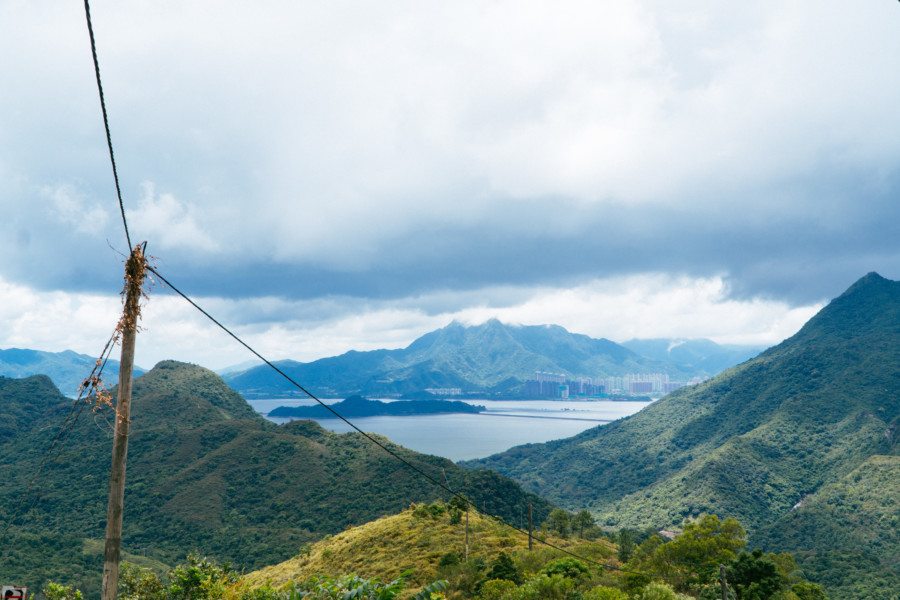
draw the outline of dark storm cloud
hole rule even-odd
[[[538,286],[572,286],[590,279],[647,272],[725,277],[732,297],[771,297],[801,304],[832,297],[869,270],[900,277],[900,193],[899,44],[882,6],[850,11],[828,2],[815,23],[778,2],[684,19],[676,7],[656,7],[649,17],[639,3],[623,2],[572,11],[584,17],[550,22],[507,5],[486,14],[471,6],[456,13],[393,14],[386,8],[355,16],[337,9],[290,14],[269,10],[217,14],[216,33],[181,29],[178,22],[199,22],[212,8],[199,2],[181,13],[101,5],[97,18],[115,139],[134,236],[148,241],[162,272],[190,293],[242,300],[273,295],[287,302],[236,303],[234,319],[263,324],[288,318],[319,319],[386,304],[437,314],[469,306],[514,303]],[[0,109],[10,116],[0,132],[0,277],[38,288],[114,293],[120,288],[122,237],[80,14],[75,6],[50,15],[24,11],[21,27],[0,26],[0,50],[22,57],[0,68],[14,93],[0,97]],[[768,40],[773,22],[788,28],[794,35]],[[512,36],[499,45],[496,32]],[[395,27],[410,18],[415,27]]]
[[[212,260],[201,252],[160,251],[151,237],[149,248],[163,273],[192,293],[239,299],[268,296],[319,301],[303,305],[310,318],[362,307],[367,299],[403,301],[401,307],[423,295],[422,308],[444,313],[478,301],[486,304],[506,286],[505,302],[526,292],[512,290],[537,286],[569,286],[590,280],[638,272],[663,272],[703,277],[725,275],[732,295],[743,298],[762,296],[805,304],[834,296],[856,278],[874,269],[891,278],[900,275],[900,177],[895,173],[876,189],[866,186],[864,174],[814,174],[818,181],[797,182],[793,187],[805,191],[787,200],[791,210],[757,206],[754,197],[745,198],[730,213],[710,212],[677,206],[660,207],[630,206],[585,207],[559,199],[545,199],[524,209],[506,201],[495,202],[496,209],[490,217],[468,227],[428,225],[382,241],[367,257],[367,267],[353,270],[224,253],[223,260]],[[4,225],[2,275],[37,287],[110,293],[119,289],[118,266],[122,260],[106,241],[123,250],[119,216],[108,210],[101,238],[93,233],[92,224],[61,220],[51,197],[36,191],[33,220],[20,214]],[[248,322],[301,318],[296,305],[271,304],[244,308]],[[490,294],[477,295],[482,288],[494,288]],[[140,236],[141,223],[135,222],[132,229]],[[32,242],[39,231],[44,243]],[[37,231],[27,223],[43,224]]]

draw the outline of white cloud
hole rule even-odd
[[[0,347],[22,347],[50,351],[71,349],[91,355],[98,354],[116,325],[121,305],[117,297],[86,294],[74,294],[63,292],[41,292],[0,279]]]
[[[403,347],[422,334],[456,320],[474,324],[495,317],[512,324],[559,324],[574,332],[621,341],[635,337],[708,337],[723,343],[774,344],[793,334],[820,308],[821,304],[793,308],[781,302],[757,300],[738,301],[725,298],[723,281],[719,278],[701,279],[673,278],[662,275],[647,275],[593,281],[571,289],[522,289],[512,303],[427,313],[415,306],[430,303],[430,298],[408,299],[400,303],[384,302],[361,305],[355,299],[331,299],[330,316],[323,317],[321,301],[298,302],[271,298],[251,298],[240,300],[201,297],[198,302],[272,360],[288,358],[306,361],[354,350]],[[0,280],[0,347],[15,346],[57,351],[69,348],[88,354],[98,353],[114,325],[120,309],[119,297],[36,291]],[[150,302],[145,306],[137,349],[137,362],[146,368],[167,357],[219,368],[252,358],[246,351],[179,298],[151,291]]]
[[[41,191],[42,195],[51,201],[52,205],[48,210],[57,221],[81,233],[96,235],[105,230],[109,220],[109,213],[96,202],[88,203],[84,197],[70,185],[58,185],[56,186],[45,186]]]
[[[678,338],[706,337],[722,343],[755,344],[775,344],[795,333],[823,304],[795,307],[782,302],[757,299],[743,301],[730,299],[725,294],[726,286],[721,278],[688,279],[657,275],[641,275],[595,281],[568,289],[547,289],[536,292],[533,298],[521,304],[500,309],[471,308],[461,311],[455,316],[464,322],[477,323],[495,316],[503,321],[530,325],[546,323],[560,324],[572,331],[621,342],[633,338],[667,337]]]
[[[792,180],[839,167],[874,176],[900,163],[900,39],[895,30],[896,6],[886,3],[819,2],[815,7],[772,0],[739,7],[723,3],[678,3],[631,0],[532,2],[507,1],[395,4],[280,2],[96,3],[94,13],[123,185],[131,207],[140,181],[153,180],[168,193],[139,200],[134,227],[173,252],[226,249],[247,255],[352,270],[366,268],[388,256],[395,239],[424,228],[478,223],[515,231],[522,226],[513,212],[499,223],[493,209],[510,198],[540,202],[551,224],[574,202],[677,206],[699,219],[746,210],[759,222],[809,208],[808,200],[782,188]],[[11,2],[0,9],[0,51],[21,57],[1,68],[15,94],[0,100],[0,109],[17,117],[0,134],[0,156],[38,182],[50,167],[108,184],[109,173],[79,6],[69,5],[51,13],[29,3]]]
[[[197,209],[192,205],[180,202],[171,194],[165,193],[157,194],[153,182],[143,182],[142,187],[142,194],[139,200],[137,209],[125,211],[139,238],[148,240],[163,250],[183,249],[207,252],[215,251],[219,246],[197,223]]]
[[[124,3],[96,0],[93,13],[118,165],[133,235],[187,283],[225,295],[253,295],[256,281],[266,279],[266,293],[305,298],[305,286],[279,277],[282,272],[313,280],[316,302],[296,304],[306,316],[273,335],[272,350],[322,354],[355,344],[399,343],[457,313],[459,307],[435,309],[449,294],[467,298],[469,319],[500,311],[510,320],[558,321],[588,333],[621,337],[636,331],[629,308],[601,291],[614,274],[667,271],[715,281],[722,274],[744,296],[779,294],[805,304],[871,269],[895,277],[900,259],[896,195],[900,157],[900,46],[895,3],[827,1],[810,6],[770,0],[752,3],[668,2],[646,0],[377,3],[256,2]],[[49,10],[39,2],[0,2],[0,52],[17,59],[0,63],[0,80],[13,92],[0,96],[0,211],[0,276],[48,289],[107,289],[106,265],[119,267],[104,241],[122,239],[81,5],[66,2]],[[783,304],[737,302],[703,287],[686,297],[746,325],[746,333],[694,323],[707,335],[721,339],[775,339],[798,322]],[[320,328],[336,311],[331,295],[355,292],[363,321],[343,324],[347,339]],[[649,292],[636,300],[667,318],[640,317],[661,331],[689,329],[690,315],[664,310]],[[501,284],[531,298],[503,308],[491,296]],[[593,314],[583,297],[622,308],[618,322]],[[420,297],[365,303],[410,285]],[[580,286],[567,294],[552,287],[570,281],[607,281]],[[233,280],[204,274],[209,266],[226,265]],[[221,305],[241,319],[238,302]]]

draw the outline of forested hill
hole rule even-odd
[[[195,366],[166,360],[135,381],[132,426],[129,448],[124,535],[124,550],[172,565],[194,549],[242,568],[258,567],[291,557],[303,543],[397,511],[413,502],[429,501],[445,495],[358,434],[333,434],[306,420],[278,426],[261,418],[213,372]],[[0,380],[0,411],[16,425],[0,439],[0,461],[7,484],[0,487],[0,522],[4,523],[34,502],[33,510],[16,518],[0,555],[0,574],[35,588],[47,577],[78,585],[91,596],[98,589],[102,546],[96,541],[104,532],[111,442],[109,408],[96,414],[86,409],[69,436],[56,450],[30,493],[26,487],[52,438],[69,413],[72,401],[61,396],[46,377]],[[382,440],[411,462],[458,489],[466,491],[480,506],[489,501],[492,510],[508,518],[518,519],[531,501],[542,519],[549,511],[548,504],[507,479],[489,471],[469,472],[444,459],[419,454]]]
[[[707,512],[736,517],[748,526],[753,540],[764,545],[777,535],[782,547],[792,538],[808,563],[804,566],[828,579],[833,589],[851,588],[864,574],[847,570],[806,544],[818,538],[807,529],[815,526],[815,518],[784,519],[799,502],[821,508],[828,498],[839,497],[847,476],[875,455],[898,455],[898,417],[900,405],[900,284],[871,272],[820,311],[793,338],[699,386],[679,390],[633,416],[565,440],[522,446],[470,464],[499,470],[554,501],[572,507],[589,506],[607,525],[662,526],[680,523],[684,518]],[[878,531],[887,525],[882,521],[852,520],[851,525],[860,531],[835,540],[834,552],[850,551],[851,541],[863,545],[852,550],[868,556],[868,571],[881,573],[900,587],[897,558],[899,548],[895,511],[887,542]],[[886,493],[900,498],[900,469],[896,460],[879,463],[879,480],[891,482]]]
[[[405,400],[394,402],[386,402],[367,399],[356,395],[329,406],[333,410],[344,417],[353,418],[375,416],[410,416],[449,413],[477,414],[484,411],[486,407],[479,405],[474,405],[459,401],[433,400]],[[337,418],[333,412],[324,406],[318,404],[313,406],[284,406],[278,407],[268,413],[269,417],[285,417],[315,419]]]
[[[675,377],[691,375],[675,365],[645,358],[612,341],[571,333],[558,326],[512,326],[491,320],[481,325],[468,327],[456,322],[420,337],[406,348],[396,350],[352,351],[339,356],[303,363],[288,360],[278,362],[280,368],[321,394],[340,396],[356,394],[371,396],[417,392],[430,388],[460,388],[465,391],[509,391],[518,388],[538,370],[573,375],[620,375],[631,372],[669,372]],[[241,393],[270,396],[290,392],[294,389],[268,368],[256,367],[244,372],[226,376],[226,381]]]

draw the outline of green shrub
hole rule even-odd
[[[157,574],[150,570],[123,561],[121,567],[118,586],[118,599],[123,600],[167,600],[167,593],[166,588]]]
[[[581,580],[589,575],[589,570],[582,562],[574,558],[567,557],[553,560],[545,566],[542,572],[550,576],[557,575],[575,580]]]
[[[639,597],[640,600],[693,600],[688,596],[676,593],[673,588],[666,584],[657,582],[653,582],[646,586]]]
[[[514,596],[515,600],[569,600],[576,597],[575,586],[574,582],[570,579],[558,575],[550,576],[542,574],[521,585],[518,591],[518,594]]]
[[[613,587],[605,586],[598,586],[585,593],[583,596],[583,600],[628,600],[628,595],[621,590]]]
[[[828,600],[827,596],[824,590],[820,585],[805,581],[794,584],[791,588],[791,591],[801,600]]]
[[[487,574],[487,579],[499,579],[511,581],[516,584],[520,584],[522,580],[520,572],[508,554],[502,551],[492,563],[490,569]]]
[[[441,557],[439,563],[439,567],[448,567],[460,564],[462,560],[460,556],[457,552],[449,552]]]
[[[209,600],[222,597],[227,586],[237,581],[239,575],[228,564],[220,565],[206,558],[191,554],[188,558],[187,564],[180,565],[169,572],[169,599],[174,600]]]
[[[492,579],[485,582],[482,586],[479,598],[481,600],[505,600],[506,598],[513,597],[517,589],[517,585],[510,580],[502,579]]]
[[[48,582],[41,591],[47,600],[83,600],[83,596],[81,592],[71,586],[67,586],[53,582]]]

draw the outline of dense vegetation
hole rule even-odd
[[[900,284],[870,273],[826,307],[789,340],[704,384],[676,392],[633,416],[562,441],[522,446],[471,464],[495,468],[554,501],[571,507],[588,506],[605,526],[666,527],[705,512],[734,515],[749,527],[753,542],[765,546],[776,543],[796,550],[808,572],[836,589],[853,589],[857,585],[869,585],[870,598],[887,597],[900,586],[896,560],[898,539],[896,504],[880,504],[900,479],[900,468],[892,458],[878,463],[878,480],[895,482],[880,492],[876,502],[865,503],[851,485],[856,475],[849,475],[874,456],[897,456],[900,379]],[[848,520],[824,528],[826,517],[840,498],[853,498],[839,514]],[[816,532],[847,528],[831,547],[831,537]],[[807,502],[792,515],[792,509],[803,501]]]
[[[261,418],[215,374],[200,367],[165,361],[135,381],[132,426],[128,460],[124,546],[128,553],[149,559],[160,570],[181,560],[195,548],[242,568],[256,567],[289,557],[305,543],[419,502],[444,497],[442,491],[413,473],[358,434],[334,435],[308,420],[277,426]],[[0,555],[0,573],[36,589],[48,577],[79,586],[92,597],[97,592],[101,551],[97,540],[103,536],[110,455],[109,409],[96,413],[86,410],[63,444],[58,447],[32,490],[26,487],[51,440],[72,405],[44,376],[21,380],[0,379],[0,406],[18,425],[11,435],[0,438],[0,457],[5,480],[16,484],[0,486],[0,521],[5,525],[15,516]],[[509,480],[489,471],[469,472],[444,459],[412,452],[382,439],[404,458],[470,496],[480,507],[489,500],[491,511],[518,520],[531,501],[542,518],[550,511],[546,502],[526,493]]]
[[[838,481],[824,486],[759,535],[771,546],[795,552],[800,565],[810,578],[821,582],[838,598],[890,598],[883,591],[900,589],[900,482],[900,456],[872,456]]]
[[[476,414],[485,410],[484,406],[474,405],[459,401],[437,400],[405,400],[393,402],[386,402],[368,399],[358,396],[352,396],[330,406],[342,416],[349,418],[387,415],[396,416],[404,416],[449,413],[461,413]],[[270,417],[289,417],[313,419],[330,418],[337,418],[334,414],[322,405],[294,407],[281,406],[269,412]]]
[[[84,377],[90,372],[97,358],[67,350],[60,352],[49,352],[27,349],[12,348],[8,349],[0,349],[0,377],[21,378],[40,374],[48,376],[64,394],[74,396]],[[104,380],[115,383],[118,377],[118,361],[109,359],[104,370]],[[135,366],[135,373],[139,375],[145,371]]]
[[[342,396],[354,394],[368,395],[416,393],[429,388],[460,388],[465,391],[508,392],[521,388],[524,381],[533,377],[536,370],[577,375],[620,375],[630,372],[667,371],[674,375],[688,377],[696,373],[685,370],[675,363],[649,360],[614,342],[571,333],[558,326],[507,326],[494,319],[482,325],[467,327],[455,322],[442,329],[424,335],[404,349],[361,352],[352,351],[345,354],[308,363],[281,361],[278,366],[315,391],[325,395]],[[293,388],[267,368],[258,367],[225,377],[230,385],[245,395],[274,396],[293,393]]]
[[[722,521],[711,514],[687,525],[681,534],[670,541],[652,532],[620,532],[618,546],[587,521],[579,531],[560,532],[558,527],[580,521],[579,517],[556,510],[536,535],[535,550],[528,550],[525,536],[470,510],[468,548],[461,503],[413,505],[403,513],[358,526],[304,548],[290,560],[241,577],[233,568],[194,556],[162,577],[150,570],[129,565],[124,569],[119,594],[125,600],[221,599],[225,600],[364,599],[411,598],[433,600],[440,598],[490,600],[638,600],[720,599],[720,569],[724,569],[726,590],[733,600],[827,600],[822,588],[806,581],[789,553],[745,552],[745,530],[733,519]],[[563,550],[542,545],[544,539]]]

